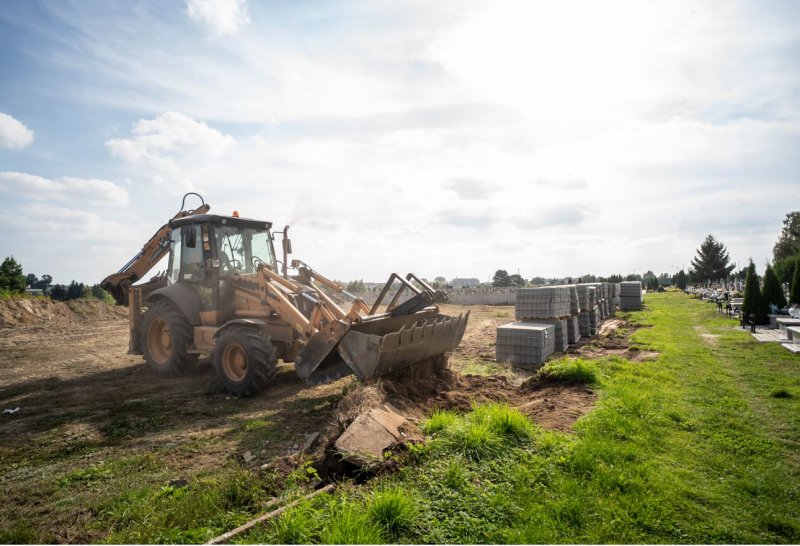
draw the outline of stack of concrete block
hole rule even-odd
[[[612,290],[611,303],[612,315],[615,314],[616,310],[620,303],[619,297],[620,283],[611,283],[611,292]]]
[[[568,346],[568,327],[566,319],[571,315],[572,300],[569,286],[552,286],[517,290],[517,300],[515,308],[515,315],[518,320],[531,321],[542,324],[552,324],[554,328],[554,345],[555,351],[564,352]]]
[[[569,288],[565,286],[554,286],[550,287],[525,288],[517,290],[517,299],[515,307],[515,315],[517,319],[562,318],[570,315],[570,295]]]
[[[581,336],[579,325],[579,316],[581,311],[577,287],[574,285],[569,285],[570,293],[570,316],[567,320],[567,338],[569,344],[577,344]]]
[[[576,284],[578,295],[580,309],[579,322],[579,332],[582,337],[588,337],[595,334],[597,325],[597,290],[594,285],[586,284]]]
[[[545,319],[536,319],[536,323],[545,324],[552,324],[555,328],[554,333],[555,343],[554,347],[556,352],[565,352],[569,346],[568,318],[559,319],[555,318],[547,318]]]
[[[624,281],[620,283],[620,309],[624,311],[641,310],[642,308],[642,284],[638,281]]]
[[[496,338],[496,361],[501,362],[507,362],[515,364],[542,364],[548,356],[555,351],[555,326],[551,324],[544,324],[520,322],[513,322],[498,327]]]
[[[570,299],[570,315],[576,315],[580,313],[580,300],[578,294],[577,285],[568,285],[567,288],[569,289]]]
[[[577,344],[580,340],[581,336],[580,321],[580,314],[574,314],[567,319],[567,336],[568,344],[572,345]]]
[[[603,282],[603,300],[604,314],[604,318],[611,316],[611,307],[610,303],[611,295],[610,283],[606,282]]]
[[[608,297],[606,283],[599,283],[583,283],[583,285],[595,288],[595,303],[597,316],[597,320],[601,321],[601,320],[605,319],[608,313],[607,302]],[[582,307],[582,312],[585,311]]]

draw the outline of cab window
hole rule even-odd
[[[276,265],[273,256],[269,231],[240,226],[216,226],[215,233],[218,252],[218,257],[220,261],[220,275],[225,276],[237,273],[242,274],[254,273],[259,264],[263,263],[275,269]]]

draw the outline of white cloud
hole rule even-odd
[[[675,0],[555,3],[457,0],[453,2],[321,6],[290,3],[278,9],[252,9],[253,25],[231,24],[238,16],[215,16],[210,4],[197,3],[193,18],[205,23],[222,22],[216,33],[238,28],[235,40],[199,41],[195,32],[183,33],[148,4],[138,6],[135,17],[122,18],[111,12],[89,17],[87,8],[54,9],[74,32],[49,53],[61,69],[87,76],[93,85],[65,82],[64,95],[95,110],[111,106],[138,113],[132,131],[107,141],[107,149],[123,172],[147,232],[173,213],[183,191],[199,190],[217,210],[291,224],[297,255],[330,276],[376,280],[392,270],[413,270],[427,276],[489,276],[499,266],[528,275],[628,272],[637,267],[662,272],[677,263],[687,263],[702,238],[711,230],[738,256],[766,257],[796,194],[800,132],[796,45],[800,32],[785,8],[767,9],[721,1],[701,5]],[[230,3],[228,12],[247,13],[244,3]]]
[[[176,112],[166,112],[153,119],[141,119],[135,124],[132,137],[127,139],[111,139],[105,143],[111,153],[127,161],[134,162],[144,162],[166,157],[183,158],[188,156],[211,157],[218,157],[237,143],[234,138],[208,126],[208,125]]]
[[[0,111],[0,148],[20,148],[28,146],[33,142],[34,136],[34,132],[26,127],[25,125],[13,117]]]
[[[250,22],[250,18],[245,0],[187,0],[187,13],[191,19],[204,23],[214,34],[221,35],[237,32]]]
[[[15,172],[0,172],[0,192],[37,201],[48,201],[52,200],[72,202],[78,204],[111,205],[127,205],[129,200],[127,190],[107,180],[70,177],[63,177],[56,179],[50,179],[25,173]]]

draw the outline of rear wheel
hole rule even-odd
[[[193,329],[184,315],[176,306],[169,302],[161,300],[149,307],[143,318],[142,325],[142,350],[144,358],[148,365],[158,374],[165,377],[173,377],[183,374],[197,362],[198,356],[188,354],[188,349],[193,339]]]
[[[258,330],[250,327],[238,327],[234,326],[223,331],[218,340],[214,355],[214,367],[226,390],[238,396],[251,396],[264,390],[277,373],[277,366],[276,350],[272,344],[269,336]]]

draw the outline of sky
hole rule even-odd
[[[124,265],[179,207],[184,192],[200,192],[214,212],[270,220],[279,228],[289,224],[295,256],[331,278],[380,282],[393,271],[431,278],[477,277],[486,282],[498,268],[530,278],[676,271],[688,265],[706,234],[714,234],[741,269],[750,257],[763,270],[787,213],[800,209],[800,3],[767,1],[519,1],[319,1],[189,0],[183,1],[5,0],[0,21],[0,257],[13,255],[28,273],[52,275],[56,282],[98,282]]]

